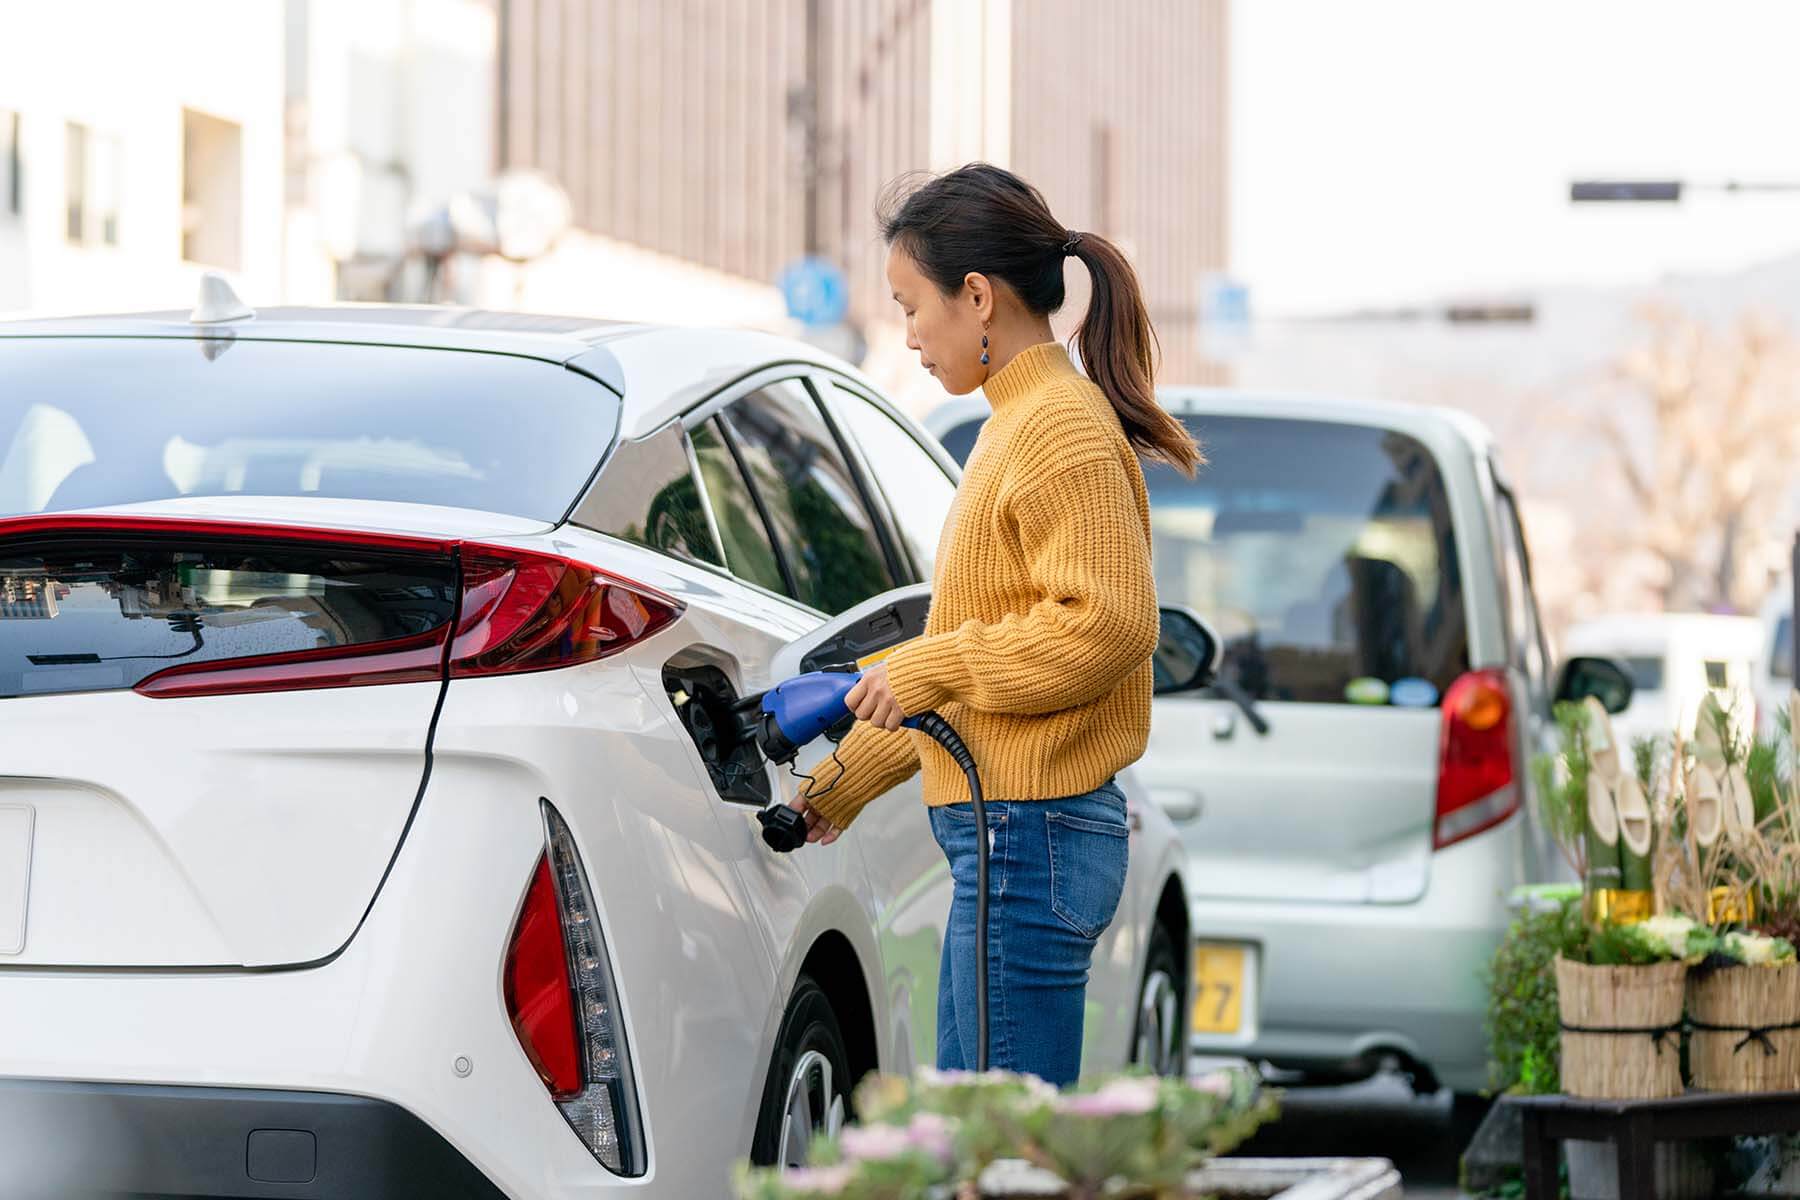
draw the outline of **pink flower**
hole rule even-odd
[[[847,1126],[840,1133],[839,1144],[844,1156],[851,1161],[875,1160],[882,1161],[900,1157],[914,1148],[909,1129],[888,1125],[870,1125],[866,1126]]]
[[[950,1122],[941,1115],[921,1112],[915,1115],[906,1129],[906,1133],[912,1148],[928,1155],[946,1165],[952,1162],[954,1157],[953,1128]]]
[[[1199,1091],[1205,1092],[1223,1099],[1229,1099],[1233,1091],[1232,1078],[1225,1072],[1215,1072],[1190,1080],[1190,1086]]]
[[[833,1166],[788,1168],[781,1173],[781,1182],[785,1188],[814,1195],[838,1195],[850,1180],[853,1168],[848,1165],[831,1165]]]
[[[1087,1117],[1110,1117],[1143,1114],[1151,1111],[1157,1106],[1159,1087],[1157,1080],[1148,1078],[1128,1078],[1111,1081],[1092,1093],[1062,1096],[1057,1102],[1058,1112]]]

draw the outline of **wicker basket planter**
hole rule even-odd
[[[1800,1026],[1800,992],[1800,963],[1780,966],[1729,966],[1693,974],[1688,983],[1688,1006],[1691,1023],[1690,1070],[1695,1088],[1727,1092],[1800,1091]]]
[[[1673,961],[1646,966],[1589,966],[1558,957],[1556,967],[1562,1035],[1561,1077],[1565,1092],[1572,1096],[1597,1099],[1661,1099],[1682,1092],[1679,1030],[1683,1014],[1687,965]]]

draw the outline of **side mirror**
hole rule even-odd
[[[1219,667],[1223,646],[1215,632],[1199,616],[1183,606],[1166,604],[1160,608],[1161,625],[1159,642],[1153,657],[1154,695],[1168,695],[1205,687],[1212,682]]]
[[[1634,684],[1626,669],[1614,659],[1594,657],[1574,657],[1567,661],[1559,671],[1553,698],[1556,702],[1579,701],[1591,696],[1598,700],[1610,715],[1621,713],[1629,706],[1634,690]]]

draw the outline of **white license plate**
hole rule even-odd
[[[27,805],[0,805],[0,955],[16,955],[24,951],[34,820],[34,809]]]

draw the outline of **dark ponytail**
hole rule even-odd
[[[1053,217],[1041,193],[1013,173],[987,164],[973,164],[923,182],[904,178],[891,186],[878,214],[884,240],[905,250],[946,296],[960,292],[967,274],[978,273],[1006,282],[1031,312],[1045,317],[1058,311],[1066,299],[1062,260],[1071,254],[1087,265],[1093,282],[1088,310],[1073,340],[1088,375],[1109,399],[1134,450],[1144,457],[1164,462],[1191,476],[1206,460],[1187,429],[1158,404],[1154,391],[1157,345],[1136,272],[1116,245],[1094,234],[1070,232]]]

